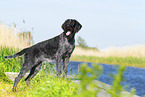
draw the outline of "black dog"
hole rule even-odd
[[[19,74],[15,79],[13,87],[13,90],[16,90],[16,87],[21,78],[30,70],[30,73],[25,80],[28,84],[32,78],[40,71],[42,64],[42,62],[46,60],[49,61],[55,60],[56,61],[57,75],[58,77],[61,73],[61,60],[63,60],[63,71],[66,77],[67,71],[69,60],[69,59],[75,47],[75,39],[74,39],[76,32],[77,32],[81,29],[82,25],[77,21],[73,19],[67,19],[62,26],[62,28],[64,31],[64,32],[57,36],[53,38],[39,43],[28,48],[26,48],[19,52],[13,55],[9,56],[5,56],[4,58],[12,58],[23,55],[24,53],[24,61],[23,63]]]

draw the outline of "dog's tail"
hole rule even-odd
[[[13,55],[8,56],[4,56],[5,59],[13,58],[23,55],[25,52],[26,54],[26,51],[30,48],[26,48],[17,53]]]

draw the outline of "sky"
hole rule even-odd
[[[34,42],[35,44],[44,40],[51,38],[58,35],[63,32],[61,26],[67,18],[68,19],[75,19],[79,21],[82,25],[82,29],[77,33],[75,39],[79,36],[81,36],[86,42],[90,47],[96,47],[100,49],[106,48],[114,46],[116,47],[120,47],[130,45],[145,44],[145,0],[0,0],[0,22],[5,24],[10,25],[16,24],[16,27],[20,29],[20,32],[27,31],[31,31],[33,36]],[[24,19],[25,23],[22,23]]]

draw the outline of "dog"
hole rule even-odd
[[[25,78],[26,83],[30,83],[30,81],[40,70],[42,66],[42,62],[48,60],[46,61],[50,61],[48,62],[55,60],[56,62],[56,68],[57,68],[56,72],[57,76],[60,76],[61,74],[61,60],[63,60],[63,72],[65,77],[67,75],[68,67],[69,60],[73,51],[75,47],[75,35],[82,27],[82,26],[77,20],[73,19],[67,19],[62,25],[62,29],[64,30],[61,34],[51,39],[46,40],[36,44],[30,47],[26,48],[15,54],[10,56],[4,56],[5,59],[14,58],[19,56],[24,55],[24,58],[23,63],[21,67],[20,73],[19,74],[15,79],[13,87],[13,90],[16,91],[16,88],[18,83],[25,74],[29,71],[30,71],[29,75]]]

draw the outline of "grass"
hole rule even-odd
[[[53,74],[49,72],[52,71],[54,75],[54,71],[55,70],[51,70],[49,66],[44,66],[42,67],[49,68],[49,70],[42,69],[42,70],[39,75],[36,76],[34,80],[33,78],[30,88],[29,86],[28,88],[24,81],[24,79],[20,81],[20,82],[18,85],[18,92],[16,93],[12,92],[12,90],[13,82],[8,79],[5,75],[4,72],[19,72],[21,65],[22,61],[22,57],[14,58],[16,59],[11,59],[7,60],[2,57],[3,55],[9,55],[14,53],[18,51],[20,49],[16,49],[4,46],[1,46],[1,50],[0,53],[2,56],[0,56],[0,77],[0,96],[5,97],[41,97],[39,96],[48,97],[89,97],[87,96],[93,97],[99,93],[99,91],[104,90],[108,92],[111,95],[115,97],[123,97],[125,96],[119,92],[122,88],[120,85],[120,81],[122,80],[121,75],[119,75],[119,80],[116,79],[114,82],[115,83],[112,89],[101,88],[93,81],[101,74],[101,70],[104,68],[98,67],[96,66],[98,65],[94,65],[94,68],[90,68],[86,66],[88,65],[83,64],[80,70],[80,74],[82,74],[78,76],[77,79],[80,79],[80,84],[76,84],[72,81],[70,79],[62,78],[57,78],[56,76],[52,75],[49,74]],[[87,57],[92,61],[97,59],[93,59],[94,57],[95,56],[91,57]],[[84,62],[85,57],[83,56],[82,58]],[[87,75],[89,74],[93,75],[90,77]],[[103,61],[101,57],[99,60],[101,60]],[[119,89],[117,90],[117,92],[115,88]],[[110,61],[111,59],[107,60]],[[119,74],[121,73],[122,74],[120,71]],[[89,85],[89,90],[88,88]]]
[[[23,63],[23,58],[22,57],[18,57],[13,59],[4,59],[3,56],[10,55],[11,55],[19,51],[19,49],[14,49],[14,48],[1,45],[0,48],[1,49],[0,52],[0,69],[2,70],[3,68],[3,71],[8,72],[19,72],[19,71],[21,67],[22,61]]]
[[[138,45],[134,46],[128,46],[120,48],[114,47],[112,48],[108,48],[104,50],[99,51],[98,49],[94,48],[83,48],[76,46],[76,47],[72,55],[71,60],[74,61],[79,61],[94,62],[98,63],[115,64],[128,66],[141,67],[145,67],[145,45]],[[13,54],[26,47],[31,46],[25,43],[27,42],[23,39],[22,35],[20,38],[19,36],[20,34],[19,29],[16,28],[12,26],[7,26],[3,24],[0,24],[0,49],[1,47],[0,54],[0,64],[2,67],[5,66],[12,69],[11,71],[15,71],[15,72],[19,71],[20,67],[20,65],[22,62],[22,58],[18,58],[6,60],[2,58],[5,55],[9,55]],[[7,71],[8,73],[8,70]]]
[[[8,26],[4,24],[0,23],[0,69],[2,69],[6,72],[19,72],[19,71],[21,67],[22,61],[23,61],[22,57],[18,57],[13,59],[9,59],[7,60],[3,58],[3,56],[12,55],[17,52],[26,47],[30,46],[32,44],[27,42],[29,40],[26,38],[27,36],[25,33],[24,35],[18,31],[20,30],[13,26],[8,25],[10,26]]]
[[[79,56],[77,55],[81,56],[79,55],[84,56],[88,56],[103,57],[123,57],[121,58],[130,57],[141,58],[145,58],[145,44],[141,44],[143,45],[128,46],[122,47],[114,47],[103,49],[99,51],[98,49],[92,48],[94,49],[90,48],[83,48],[76,46],[76,47],[73,53],[73,56]]]
[[[25,84],[24,79],[18,84],[17,92],[12,92],[12,82],[7,81],[3,80],[0,81],[0,96],[3,97],[41,97],[39,96],[46,97],[89,97],[96,97],[96,95],[98,95],[101,90],[105,90],[108,93],[113,97],[131,97],[135,94],[134,93],[133,91],[131,94],[124,95],[126,94],[122,94],[122,87],[120,84],[120,83],[122,79],[122,75],[125,69],[125,66],[118,68],[118,74],[113,76],[115,79],[113,83],[113,87],[109,89],[108,90],[105,86],[101,87],[100,87],[93,81],[97,79],[102,72],[102,70],[103,68],[98,65],[93,65],[92,63],[93,68],[88,67],[86,64],[82,64],[80,70],[80,76],[79,74],[76,78],[80,80],[80,84],[78,84],[74,83],[71,79],[63,78],[58,78],[54,75],[49,75],[51,74],[44,72],[42,69],[41,72],[31,81],[31,85],[29,87]],[[92,76],[88,76],[88,74],[90,75]],[[3,75],[5,74],[3,73],[2,73]]]
[[[125,58],[121,57],[102,57],[90,56],[86,56],[82,55],[82,56],[77,55],[73,56],[73,54],[70,60],[73,61],[83,61],[88,62],[103,63],[108,64],[121,65],[128,66],[139,67],[144,68],[145,66],[145,58],[141,58],[131,57],[123,57]]]
[[[81,70],[81,74],[76,78],[80,79],[80,84],[76,84],[71,81],[70,79],[62,78],[57,78],[57,77],[46,72],[51,71],[49,70],[42,70],[39,75],[38,75],[33,79],[30,87],[27,87],[24,81],[24,79],[19,83],[18,88],[18,92],[15,93],[11,91],[13,84],[13,82],[7,78],[4,72],[19,72],[22,62],[22,57],[15,58],[13,59],[9,59],[7,60],[2,57],[5,55],[11,55],[26,47],[31,46],[27,44],[26,45],[26,41],[20,38],[19,35],[19,29],[16,28],[11,26],[7,26],[3,24],[0,24],[0,97],[38,97],[42,96],[51,97],[88,97],[88,96],[92,97],[96,96],[99,91],[103,89],[104,90],[105,90],[111,95],[115,97],[123,97],[125,96],[120,93],[122,92],[118,92],[123,88],[120,86],[120,82],[122,79],[122,74],[124,70],[125,67],[121,67],[118,71],[118,75],[113,76],[115,77],[114,83],[112,89],[106,90],[104,86],[104,88],[97,87],[99,86],[93,81],[101,74],[101,67],[98,67],[94,66],[94,68],[90,68],[85,65],[86,64],[82,65]],[[118,64],[123,66],[127,66],[144,67],[145,63],[145,53],[144,44],[143,46],[131,47],[133,48],[126,49],[124,48],[122,52],[121,49],[116,48],[105,50],[101,52],[94,48],[84,48],[76,47],[76,48],[71,58],[71,60],[76,61],[83,61],[100,63],[113,64]],[[93,75],[90,77],[87,75],[89,74]]]
[[[79,47],[77,46],[74,51],[71,58],[71,61],[83,61],[88,62],[103,63],[107,64],[122,65],[128,66],[139,67],[144,68],[145,66],[145,45],[138,45],[134,46],[128,46],[120,48],[114,47],[105,49],[101,51],[98,51],[98,49],[84,48]]]
[[[26,37],[21,35],[20,37],[20,33],[19,29],[18,29],[13,26],[8,26],[4,24],[0,23],[0,45],[2,45],[9,46],[9,47],[22,49],[29,46],[31,44],[28,44],[27,40],[24,38]]]

